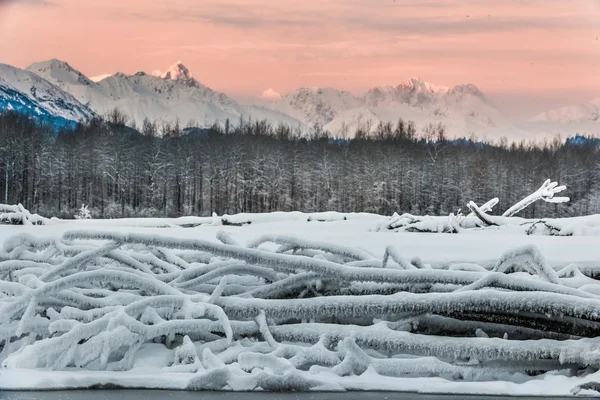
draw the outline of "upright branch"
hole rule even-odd
[[[555,194],[565,190],[567,186],[558,186],[558,182],[553,182],[549,179],[547,179],[538,190],[523,199],[504,212],[503,217],[511,217],[538,200],[543,200],[550,203],[564,203],[570,201],[569,197],[554,197]]]
[[[493,198],[479,207],[480,210],[487,213],[492,211],[494,206],[499,202],[499,198]],[[475,212],[472,211],[471,213],[466,216],[471,217],[476,216]]]

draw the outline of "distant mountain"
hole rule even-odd
[[[263,106],[292,116],[301,121],[306,125],[311,126],[317,125],[323,127],[337,116],[349,109],[360,107],[361,101],[348,92],[330,88],[300,88],[287,94],[280,99],[275,101],[262,100],[258,103]]]
[[[6,64],[0,64],[0,110],[13,110],[31,115],[44,120],[55,122],[59,125],[63,125],[70,121],[76,121],[88,119],[95,115],[93,111],[78,101],[70,94],[35,74]]]
[[[276,124],[282,123],[295,127],[305,127],[299,120],[277,111],[257,106],[247,106],[240,104],[226,95],[213,90],[194,79],[188,69],[180,62],[175,63],[165,72],[156,71],[151,75],[141,72],[131,75],[117,73],[94,82],[65,62],[56,60],[51,60],[33,64],[27,69],[70,93],[81,102],[87,105],[97,113],[102,115],[117,107],[126,114],[140,127],[145,118],[155,121],[165,121],[172,122],[178,119],[181,124],[197,123],[201,126],[210,126],[215,123],[224,124],[228,118],[233,125],[239,122],[240,118],[258,120],[267,119]]]
[[[163,72],[157,71],[159,70],[153,72],[152,75],[165,79],[179,81],[192,81],[192,76],[189,70],[183,65],[181,61],[178,61],[170,67],[167,71]]]
[[[540,113],[521,125],[522,129],[544,137],[559,135],[563,137],[578,135],[587,135],[596,136],[600,134],[600,98],[586,103],[566,106]]]
[[[0,64],[0,109],[15,109],[35,115],[55,116],[71,122],[86,119],[96,114],[103,115],[117,108],[129,116],[131,122],[141,126],[145,117],[152,121],[179,122],[183,127],[190,124],[205,128],[217,123],[223,125],[227,119],[234,125],[241,120],[267,120],[274,124],[284,124],[306,132],[316,125],[339,137],[352,137],[359,127],[375,129],[380,122],[414,121],[419,130],[429,123],[446,125],[448,137],[506,138],[513,140],[538,138],[561,134],[565,136],[577,134],[594,135],[600,133],[600,99],[581,105],[565,107],[543,113],[517,126],[507,119],[475,85],[437,86],[414,76],[398,84],[375,87],[360,96],[332,88],[300,88],[282,96],[270,89],[262,98],[243,104],[224,94],[207,87],[195,78],[189,69],[178,61],[165,71],[141,72],[131,75],[120,73],[89,78],[64,61],[53,59],[31,65],[24,70]]]
[[[531,122],[557,122],[563,124],[568,124],[591,121],[596,122],[600,125],[600,97],[587,103],[567,106],[547,111],[534,116],[531,120]]]
[[[330,88],[300,88],[279,98],[273,95],[271,99],[258,99],[250,105],[243,105],[224,94],[213,90],[199,82],[181,62],[177,62],[165,71],[155,71],[151,74],[140,72],[133,75],[117,74],[89,79],[65,62],[50,60],[33,64],[26,69],[35,73],[69,93],[99,114],[103,114],[115,108],[121,109],[139,126],[145,118],[160,121],[173,121],[177,118],[181,124],[186,125],[190,122],[195,122],[202,126],[209,126],[215,123],[223,124],[228,118],[233,125],[242,118],[257,120],[267,119],[276,124],[282,123],[305,131],[314,126],[326,129],[335,135],[351,136],[358,127],[369,124],[373,130],[379,122],[396,122],[401,118],[407,121],[412,119],[419,128],[429,123],[443,123],[447,128],[449,136],[467,136],[474,134],[480,137],[517,137],[522,133],[516,128],[490,103],[479,89],[473,85],[459,85],[452,88],[437,86],[414,77],[394,86],[375,87],[362,96],[355,96],[348,92]]]
[[[369,124],[373,130],[379,122],[388,122],[395,123],[401,118],[406,121],[411,120],[421,127],[429,123],[443,123],[447,128],[449,136],[467,136],[474,134],[480,137],[516,137],[523,133],[500,113],[478,88],[472,84],[458,85],[452,88],[437,86],[414,77],[394,86],[383,86],[372,88],[362,96],[356,97],[348,92],[329,88],[300,88],[275,101],[259,101],[262,105],[293,116],[310,126],[317,124],[335,134],[343,136],[350,135],[361,125],[365,127]]]

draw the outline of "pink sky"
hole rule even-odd
[[[65,60],[88,76],[117,72],[132,73],[165,68],[180,59],[198,80],[215,89],[239,97],[258,95],[268,88],[284,93],[300,86],[331,86],[358,94],[376,85],[395,84],[415,75],[435,84],[449,86],[460,83],[473,83],[496,100],[499,106],[516,112],[525,108],[537,109],[600,97],[600,0],[434,0],[416,1],[394,0],[158,0],[0,0],[0,62],[25,67],[33,62],[53,58]]]

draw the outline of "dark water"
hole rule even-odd
[[[493,396],[424,394],[389,392],[355,392],[333,393],[329,392],[315,393],[276,393],[254,392],[196,392],[149,390],[73,390],[68,391],[17,392],[11,391],[0,391],[0,400],[164,400],[280,400],[409,400],[473,400],[477,399],[492,400],[518,399],[523,400],[539,400],[547,397],[515,397]],[[552,397],[553,400],[571,400],[577,397]]]

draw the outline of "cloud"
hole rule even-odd
[[[261,98],[269,100],[278,100],[282,98],[281,94],[275,91],[271,88],[268,88],[262,93]]]
[[[532,17],[528,18],[516,17],[471,17],[466,14],[464,17],[451,19],[444,17],[398,19],[394,18],[383,18],[376,16],[347,16],[344,20],[344,25],[349,28],[365,31],[382,32],[399,35],[409,35],[440,36],[452,34],[467,35],[500,32],[511,32],[536,29],[543,30],[595,28],[599,25],[597,21],[572,18],[568,16],[562,17]]]
[[[257,29],[269,27],[280,27],[284,26],[297,27],[305,27],[309,24],[315,23],[322,18],[313,12],[290,12],[284,8],[269,6],[230,2],[220,2],[214,5],[209,2],[197,11],[189,7],[148,10],[149,9],[126,12],[127,16],[145,20],[167,22],[187,22],[204,23],[225,26],[242,29]]]
[[[568,29],[597,28],[599,21],[593,17],[593,10],[585,11],[585,7],[572,7],[573,12],[549,15],[544,15],[544,6],[560,4],[557,0],[516,0],[506,1],[498,5],[497,0],[457,0],[416,2],[411,0],[400,0],[381,2],[367,2],[363,0],[336,0],[325,2],[309,0],[300,3],[278,2],[267,0],[258,0],[251,3],[233,0],[215,2],[208,0],[199,9],[186,2],[167,8],[158,8],[127,11],[127,15],[144,20],[205,23],[247,31],[274,28],[302,29],[301,35],[306,36],[318,32],[316,36],[332,35],[334,31],[371,32],[409,36],[438,36],[454,34],[464,35],[536,29]],[[590,6],[599,11],[598,6]]]
[[[57,0],[0,0],[0,7],[4,6],[5,5],[24,5],[28,6],[29,5],[33,6],[34,5],[53,6],[57,5]]]
[[[90,77],[89,79],[94,82],[98,82],[102,80],[111,76],[113,75],[111,74],[101,74],[101,75]]]

